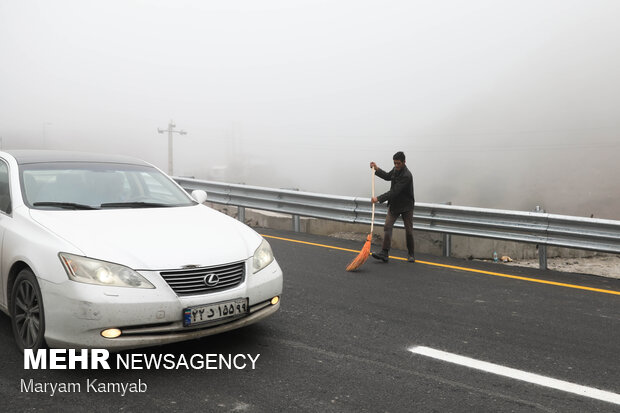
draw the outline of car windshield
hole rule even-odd
[[[116,163],[74,162],[61,163],[52,162],[48,163],[20,164],[21,179],[24,201],[29,207],[39,209],[80,209],[137,208],[189,206],[195,204],[188,195],[161,172],[151,166]]]

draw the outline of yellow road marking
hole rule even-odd
[[[544,280],[533,278],[512,275],[463,267],[418,260],[416,258],[416,263],[458,270],[514,279],[531,282],[577,289],[616,295],[620,295],[620,291],[616,291],[596,288],[577,285]],[[275,236],[260,234],[264,237],[285,241],[320,247],[345,251],[350,252],[359,253],[361,250],[356,250],[309,242]],[[391,259],[406,261],[406,258],[390,256]]]

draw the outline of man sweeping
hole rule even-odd
[[[372,257],[381,261],[387,263],[389,259],[389,250],[391,246],[393,227],[396,220],[399,216],[402,216],[406,233],[406,242],[408,253],[408,262],[415,262],[413,232],[414,191],[412,174],[405,164],[406,160],[405,155],[401,150],[393,155],[393,159],[394,167],[390,172],[386,172],[378,167],[375,162],[370,162],[370,167],[375,169],[376,175],[387,181],[391,181],[390,190],[383,194],[372,198],[372,203],[379,203],[388,202],[388,210],[384,226],[384,235],[381,253],[372,253]]]

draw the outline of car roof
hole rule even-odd
[[[13,156],[16,160],[18,164],[45,163],[56,162],[90,162],[113,163],[119,163],[150,166],[150,164],[142,160],[126,156],[109,154],[70,151],[48,150],[6,150],[5,152]]]

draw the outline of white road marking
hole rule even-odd
[[[418,346],[408,349],[413,353],[426,356],[483,371],[511,378],[528,382],[563,391],[616,404],[620,404],[620,395],[610,392],[580,385],[540,375],[519,370],[450,353],[422,346]]]

